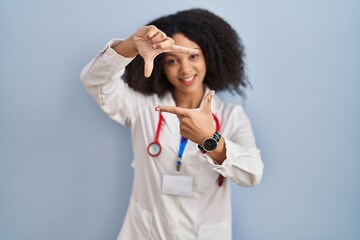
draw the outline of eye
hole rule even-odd
[[[199,57],[199,54],[191,54],[190,57],[190,59],[195,59]]]
[[[177,63],[176,59],[170,58],[166,58],[164,62],[165,62],[166,65],[173,65]]]
[[[170,59],[166,61],[168,65],[169,64],[174,64],[176,61],[174,59]]]

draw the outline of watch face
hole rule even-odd
[[[203,148],[208,152],[213,151],[217,146],[217,141],[213,138],[210,138],[206,139],[203,143]]]

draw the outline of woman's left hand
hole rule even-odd
[[[216,130],[214,125],[211,107],[211,100],[216,91],[212,90],[206,94],[199,108],[195,109],[189,109],[172,106],[157,106],[156,111],[166,112],[176,114],[180,121],[180,133],[183,137],[187,138],[193,142],[201,145],[205,139],[212,136]]]

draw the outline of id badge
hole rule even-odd
[[[190,197],[192,196],[193,178],[192,176],[180,175],[164,175],[163,178],[162,189],[162,193],[165,194],[173,195]]]

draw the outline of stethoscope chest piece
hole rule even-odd
[[[150,156],[155,157],[159,156],[161,152],[161,147],[159,143],[154,141],[155,142],[150,143],[147,148],[147,151]]]

